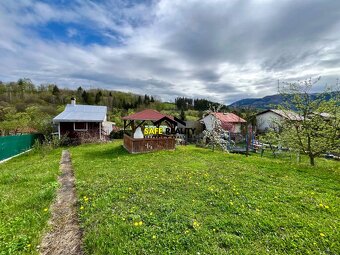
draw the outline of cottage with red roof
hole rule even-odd
[[[223,129],[232,133],[241,133],[242,127],[242,125],[246,124],[246,120],[245,120],[233,113],[229,113],[215,112],[217,113],[212,113],[204,117],[200,122],[204,123],[206,129],[208,130],[212,130],[213,128],[214,119],[216,118],[220,120]]]

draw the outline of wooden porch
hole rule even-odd
[[[124,134],[123,147],[124,145],[125,149],[131,153],[140,153],[156,151],[161,150],[174,150],[175,148],[175,137],[171,136],[165,136],[149,138],[145,138],[137,139],[133,138],[126,134]]]

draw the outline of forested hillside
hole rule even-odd
[[[51,131],[51,122],[52,118],[62,111],[66,104],[70,103],[70,97],[76,97],[77,103],[81,104],[98,105],[105,105],[108,107],[109,117],[112,121],[119,121],[121,116],[125,115],[135,109],[148,107],[155,108],[162,110],[167,108],[167,104],[154,99],[154,96],[144,95],[137,95],[130,93],[97,89],[86,90],[79,86],[77,90],[63,89],[54,84],[42,84],[37,86],[28,79],[20,79],[16,82],[4,83],[0,82],[0,128],[2,134],[36,131],[38,132],[47,133]]]
[[[62,112],[66,104],[70,103],[70,98],[75,96],[78,104],[99,105],[104,105],[108,107],[108,117],[110,121],[116,122],[117,126],[122,126],[121,117],[134,112],[147,108],[151,108],[180,118],[186,120],[196,120],[202,117],[203,111],[207,110],[211,105],[218,105],[206,99],[194,99],[182,97],[177,97],[174,103],[163,102],[155,96],[149,95],[140,95],[129,93],[99,89],[93,89],[85,90],[80,86],[75,90],[68,89],[59,87],[55,84],[43,84],[39,85],[33,84],[30,79],[19,79],[18,81],[5,83],[0,81],[0,129],[1,135],[34,132],[38,132],[48,134],[52,132],[52,127],[51,122],[53,117]],[[252,115],[244,109],[240,112],[235,111],[243,117]],[[223,106],[222,111],[228,111],[227,107]]]

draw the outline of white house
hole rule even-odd
[[[204,123],[205,127],[208,131],[213,129],[213,125],[215,118],[219,119],[221,123],[221,125],[223,129],[232,133],[241,133],[242,128],[243,127],[241,126],[246,124],[246,120],[243,119],[235,114],[231,113],[226,113],[218,112],[207,115],[200,122]]]
[[[256,115],[256,124],[257,132],[263,133],[271,129],[278,130],[281,122],[286,119],[292,120],[295,121],[299,121],[303,118],[296,113],[292,111],[286,111],[274,109],[268,109],[268,110],[261,112]]]

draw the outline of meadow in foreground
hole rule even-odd
[[[77,187],[81,224],[84,230],[84,246],[87,254],[321,254],[340,254],[339,213],[340,202],[339,195],[339,163],[318,158],[318,166],[313,168],[304,163],[297,164],[285,159],[261,158],[256,155],[248,157],[211,151],[190,146],[177,147],[176,151],[166,151],[135,155],[128,154],[122,147],[120,141],[103,145],[88,145],[72,148],[71,152],[77,180]]]
[[[41,236],[50,216],[49,207],[55,196],[56,189],[58,188],[57,177],[59,170],[60,150],[55,150],[43,157],[39,153],[30,152],[12,159],[10,161],[0,164],[0,255],[37,254],[36,247],[39,245]]]

